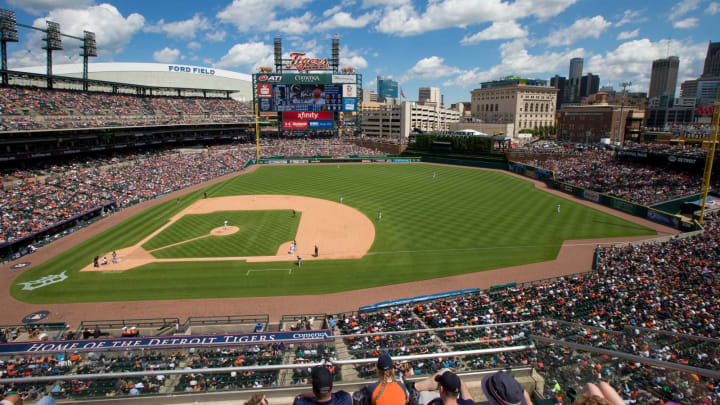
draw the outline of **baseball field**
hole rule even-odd
[[[653,230],[535,188],[531,182],[500,172],[421,164],[391,165],[349,165],[267,166],[183,196],[178,204],[174,199],[151,208],[23,273],[11,286],[12,296],[28,303],[59,303],[172,299],[275,296],[330,293],[456,275],[555,259],[564,240],[572,240],[653,235]],[[94,256],[109,257],[112,251],[118,251],[118,262],[95,268],[92,264]],[[297,250],[289,251],[292,240],[297,240]],[[61,282],[43,283],[42,279],[55,281],[63,274]],[[302,266],[298,266],[296,256],[303,256]],[[314,246],[320,253],[314,258]]]

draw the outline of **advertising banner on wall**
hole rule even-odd
[[[272,85],[270,84],[265,83],[265,84],[261,83],[257,85],[257,93],[259,98],[271,98],[272,96]]]
[[[311,129],[332,129],[333,127],[333,121],[331,120],[311,120],[313,121],[308,121],[308,128]]]
[[[314,120],[333,120],[333,113],[325,111],[320,111],[318,112],[283,112],[283,120],[307,120],[305,121]]]
[[[357,96],[357,85],[353,84],[344,84],[342,87],[342,96],[345,97],[356,98]]]
[[[286,129],[307,129],[308,127],[308,121],[294,120],[287,120],[283,121],[283,128]]]

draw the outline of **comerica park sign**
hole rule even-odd
[[[295,69],[299,72],[306,72],[312,70],[330,70],[328,58],[305,58],[306,53],[292,52],[290,54],[291,60],[289,64],[284,67],[287,69]]]

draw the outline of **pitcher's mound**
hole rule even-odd
[[[225,228],[221,226],[222,227],[215,228],[211,230],[210,234],[214,236],[227,236],[236,233],[240,230],[239,227],[235,226],[228,226],[226,230]]]

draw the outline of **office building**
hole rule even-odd
[[[569,82],[567,78],[557,75],[556,75],[550,79],[550,86],[558,89],[557,98],[557,102],[556,109],[558,109],[564,104],[569,103]]]
[[[720,77],[720,42],[709,42],[707,54],[705,59],[703,73],[701,77],[705,78],[708,77]]]
[[[436,87],[420,87],[418,93],[418,102],[419,104],[435,106],[441,106],[441,100],[440,89]]]
[[[377,80],[377,97],[378,101],[383,101],[389,98],[397,99],[399,96],[399,86],[398,82],[393,80],[390,78],[384,78],[378,75]]]
[[[667,106],[671,105],[674,99],[678,73],[679,63],[679,58],[676,56],[669,56],[671,57],[655,60],[653,61],[652,66],[649,90],[649,99],[657,98],[661,100],[661,105]]]
[[[582,77],[581,80],[580,93],[580,97],[587,97],[598,92],[599,88],[600,79],[598,75],[593,75],[592,73],[588,73],[588,74]]]
[[[567,107],[558,111],[557,135],[559,139],[570,142],[591,143],[597,143],[604,138],[610,139],[614,142],[621,142],[625,140],[638,140],[643,124],[644,114],[642,110],[632,107],[616,105],[608,104],[604,93],[600,92],[595,94],[596,104]],[[618,128],[623,128],[621,133]]]
[[[555,115],[558,89],[547,85],[547,80],[521,78],[516,76],[509,76],[504,79],[495,81],[482,83],[480,89],[471,90],[471,105],[472,117],[483,122],[494,123],[512,123],[514,132],[506,136],[517,137],[520,130],[555,125]]]
[[[375,103],[362,106],[362,126],[364,135],[369,136],[397,139],[405,141],[413,131],[431,132],[446,131],[450,130],[450,125],[459,121],[461,113],[454,109],[446,109],[436,106],[421,105],[418,103],[405,101],[400,103],[384,104]]]
[[[572,58],[570,61],[568,81],[569,81],[569,102],[579,102],[580,96],[580,90],[583,67],[583,58]]]
[[[376,91],[366,90],[368,89],[363,89],[363,102],[377,102],[378,100],[378,94]]]

